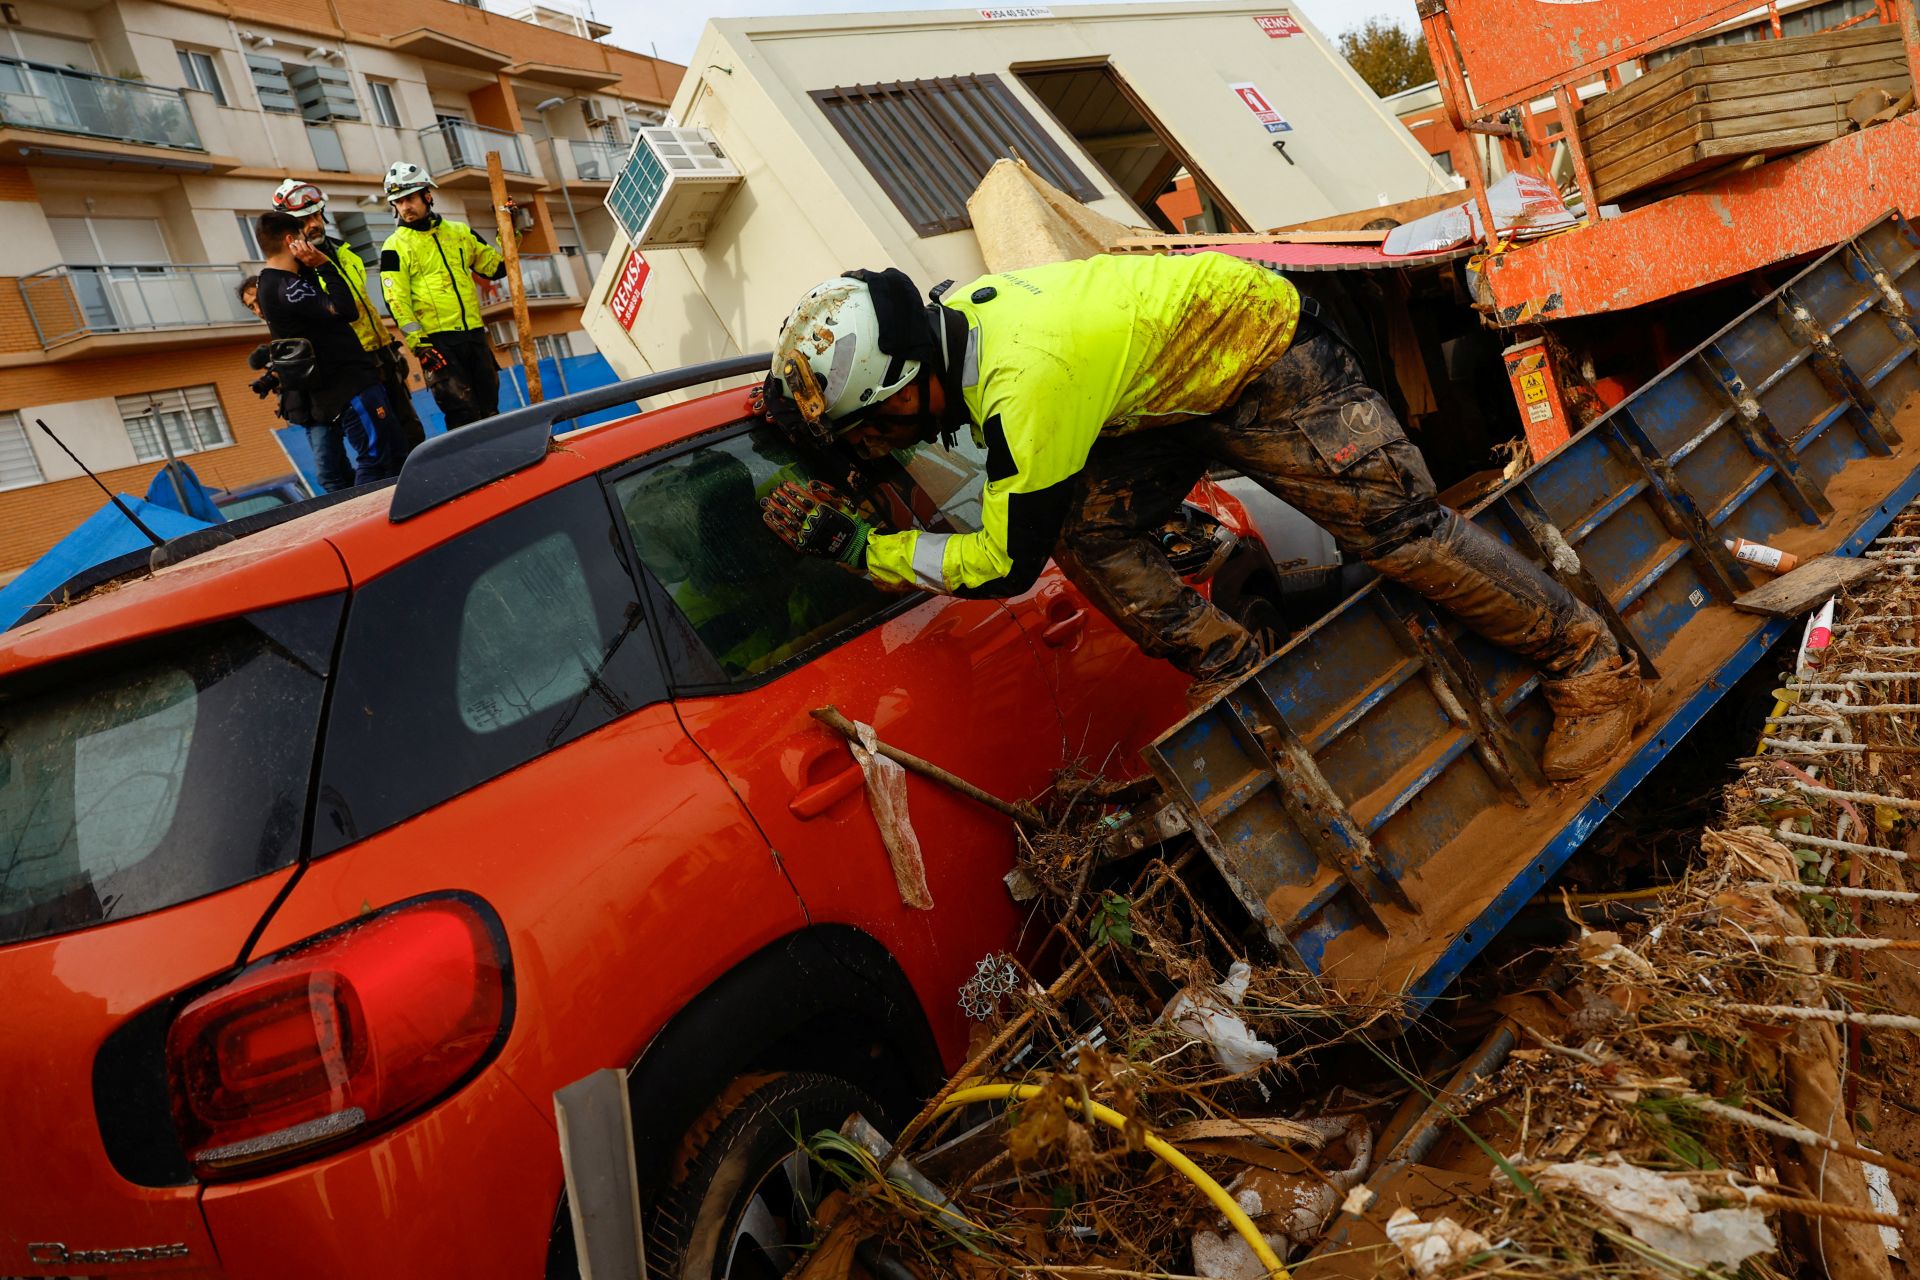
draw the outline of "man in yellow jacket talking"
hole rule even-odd
[[[498,369],[482,318],[475,275],[498,280],[506,273],[503,257],[464,223],[450,220],[433,211],[431,191],[436,185],[421,167],[405,161],[390,166],[385,179],[385,194],[400,224],[382,246],[380,265],[382,291],[404,340],[420,360],[422,373],[449,430],[498,413]]]
[[[1649,700],[1636,666],[1595,613],[1512,548],[1439,503],[1423,459],[1338,333],[1302,310],[1299,295],[1285,278],[1224,254],[1102,256],[983,277],[926,305],[901,271],[849,272],[810,289],[782,327],[764,391],[770,418],[823,442],[837,440],[874,458],[968,425],[987,454],[981,529],[963,534],[875,531],[851,503],[822,484],[785,484],[762,502],[767,523],[799,551],[831,557],[879,582],[970,596],[1010,596],[1029,589],[1050,558],[1147,653],[1168,659],[1196,679],[1190,698],[1199,706],[1247,676],[1264,657],[1252,635],[1181,580],[1149,533],[1171,518],[1210,462],[1233,466],[1323,526],[1347,553],[1454,613],[1481,635],[1539,666],[1555,722],[1542,762],[1549,777],[1570,782],[1597,771],[1627,743]]]

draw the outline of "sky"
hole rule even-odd
[[[968,7],[956,0],[690,0],[590,0],[594,17],[613,26],[610,42],[638,52],[656,52],[663,58],[682,63],[688,62],[705,22],[710,18],[846,12],[866,12]],[[1297,8],[1330,39],[1374,16],[1386,16],[1413,30],[1417,25],[1414,0],[1282,0],[1278,7]]]

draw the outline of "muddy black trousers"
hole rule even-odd
[[[1234,678],[1251,670],[1263,657],[1250,633],[1179,578],[1147,532],[1169,519],[1211,462],[1232,466],[1325,528],[1345,553],[1451,612],[1479,634],[1539,667],[1548,679],[1584,674],[1616,659],[1618,646],[1599,616],[1513,548],[1440,503],[1424,461],[1345,343],[1312,318],[1303,317],[1292,346],[1227,408],[1205,419],[1098,440],[1079,479],[1055,555],[1069,578],[1148,654],[1167,659],[1197,679]]]

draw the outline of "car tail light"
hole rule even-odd
[[[436,1102],[473,1076],[504,1038],[512,1013],[511,971],[499,922],[475,899],[449,894],[404,902],[255,963],[230,982],[195,999],[180,1012],[168,1032],[166,1053],[174,1121],[197,1174],[210,1180],[250,1176],[382,1130]]]

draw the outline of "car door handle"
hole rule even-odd
[[[1043,629],[1041,637],[1044,644],[1054,647],[1063,647],[1076,641],[1086,629],[1087,611],[1082,606],[1051,622]]]
[[[807,821],[820,815],[861,788],[864,774],[858,764],[852,764],[847,768],[824,781],[796,792],[789,801],[789,812],[796,820]]]

